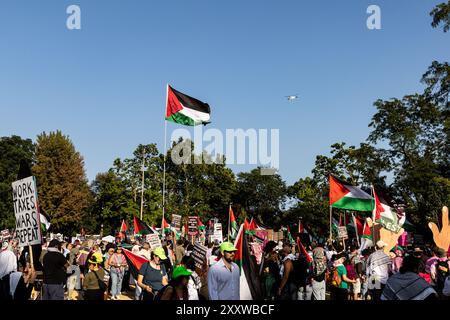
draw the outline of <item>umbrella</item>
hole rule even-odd
[[[114,243],[115,239],[115,237],[110,235],[107,236],[102,238],[102,241],[105,241],[110,243]]]

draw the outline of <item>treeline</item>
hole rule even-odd
[[[174,165],[167,156],[166,179],[166,214],[198,215],[204,220],[215,217],[227,222],[228,207],[231,202],[239,217],[253,216],[265,225],[272,227],[297,223],[299,218],[314,232],[325,232],[328,227],[328,177],[330,173],[352,184],[369,188],[372,184],[379,190],[390,195],[397,204],[403,204],[406,209],[407,218],[418,226],[420,232],[427,232],[427,222],[436,219],[443,205],[450,205],[450,66],[448,62],[433,61],[422,77],[423,91],[388,100],[379,100],[374,103],[376,110],[369,124],[371,132],[367,139],[358,146],[347,146],[343,141],[331,145],[330,155],[318,155],[311,176],[300,179],[289,187],[279,175],[261,176],[258,168],[251,171],[235,174],[223,164]],[[118,228],[122,219],[131,220],[133,215],[140,215],[142,163],[145,159],[143,219],[150,224],[160,225],[162,213],[162,192],[164,155],[160,153],[155,144],[138,145],[131,158],[115,160],[107,172],[99,173],[90,185],[86,179],[83,158],[76,150],[69,137],[58,131],[39,135],[35,142],[16,136],[0,138],[0,228],[12,228],[14,224],[11,184],[16,178],[20,161],[25,160],[31,164],[33,173],[37,177],[40,208],[51,217],[53,228],[67,235],[77,233],[82,226],[89,232],[98,233],[103,223],[105,234]],[[450,26],[450,1],[437,6],[431,13],[433,27],[441,26],[446,33]]]

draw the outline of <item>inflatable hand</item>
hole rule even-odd
[[[399,237],[404,233],[404,229],[402,227],[398,232],[394,232],[386,229],[382,227],[380,230],[380,236],[381,240],[387,244],[385,248],[384,247],[384,251],[388,256],[390,251],[395,245],[396,245]]]
[[[445,250],[446,252],[449,248],[450,244],[450,229],[448,213],[448,208],[444,206],[442,210],[442,227],[441,231],[440,231],[435,223],[430,222],[428,225],[431,230],[433,234],[433,238],[436,245],[438,247]]]

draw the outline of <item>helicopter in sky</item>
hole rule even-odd
[[[286,97],[288,101],[294,101],[298,99],[299,99],[299,95],[297,94],[293,95],[285,96]]]

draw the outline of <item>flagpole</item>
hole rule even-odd
[[[166,158],[167,148],[167,144],[166,139],[167,141],[167,121],[165,118],[166,114],[165,113],[164,120],[164,154],[163,173],[163,191],[162,216],[162,221],[164,221],[165,213],[165,183],[166,165]],[[166,113],[167,111],[168,91],[169,86],[167,83],[166,94]]]
[[[228,242],[230,239],[230,221],[231,207],[231,203],[229,206],[229,210],[228,225]]]
[[[140,216],[140,220],[144,219],[143,218],[143,205],[144,187],[144,175],[145,169],[144,171],[145,163],[145,147],[143,151],[142,174],[141,191],[141,199]]]
[[[355,226],[355,230],[357,242],[359,248],[360,248],[360,244],[358,232],[358,227],[356,222],[356,218],[355,217],[354,212],[352,212],[353,220]]]
[[[331,204],[329,210],[330,208],[330,240],[329,238],[330,242],[330,245],[332,245],[332,207]]]

